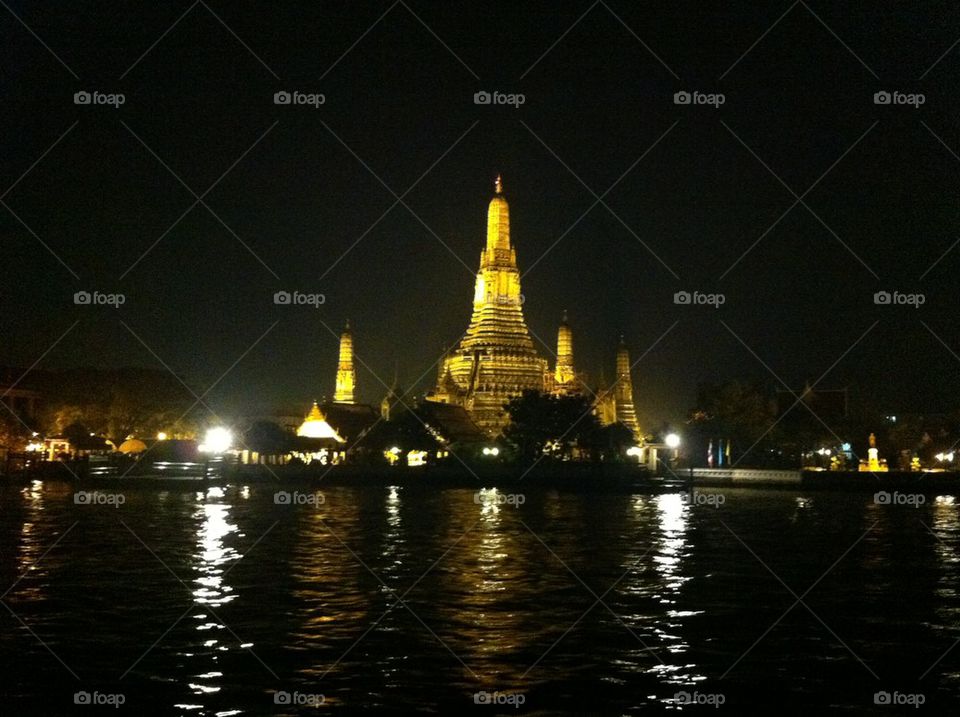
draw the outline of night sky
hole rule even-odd
[[[754,377],[776,388],[821,379],[820,387],[867,386],[889,411],[946,411],[960,405],[960,332],[957,316],[960,222],[960,44],[960,12],[955,3],[709,2],[260,3],[213,1],[14,3],[0,9],[0,246],[1,364],[11,366],[166,366],[182,377],[216,410],[252,412],[294,406],[332,394],[339,330],[349,317],[359,358],[359,398],[379,402],[389,381],[398,365],[402,383],[429,387],[442,346],[455,342],[466,328],[494,176],[503,173],[531,331],[554,351],[557,323],[568,308],[579,369],[612,376],[616,341],[622,332],[637,360],[633,377],[642,421],[676,420],[693,404],[697,382]],[[273,305],[278,289],[326,295],[321,309]],[[125,294],[122,308],[73,305],[77,290]],[[872,97],[880,90],[925,94],[924,106],[877,106]],[[122,107],[74,105],[79,90],[125,94]],[[723,307],[674,305],[679,290],[724,294]],[[922,307],[874,305],[878,290],[924,294]],[[274,105],[278,90],[325,94],[320,107]],[[722,107],[674,105],[674,92],[724,93]],[[479,90],[524,94],[522,107],[474,105]]]

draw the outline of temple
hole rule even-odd
[[[536,349],[525,322],[516,251],[511,242],[508,204],[503,194],[502,181],[498,175],[495,186],[495,194],[488,207],[486,245],[480,256],[480,267],[476,278],[471,321],[464,337],[440,362],[436,388],[427,396],[428,400],[464,406],[480,428],[495,436],[506,423],[505,402],[527,390],[544,391],[548,364]]]
[[[499,175],[487,211],[486,243],[481,252],[474,290],[471,319],[462,340],[439,361],[436,384],[420,401],[398,385],[399,369],[379,408],[358,402],[353,336],[349,320],[341,334],[333,400],[315,403],[299,430],[302,437],[329,438],[352,445],[379,421],[390,423],[401,419],[409,413],[451,445],[478,438],[484,440],[497,439],[509,420],[505,404],[528,389],[556,396],[588,396],[593,411],[603,425],[622,423],[642,446],[645,438],[638,421],[634,400],[629,353],[622,336],[616,357],[616,380],[611,386],[592,384],[586,373],[576,370],[574,347],[574,332],[565,310],[558,328],[554,369],[538,351],[526,323],[516,250],[511,238],[509,208]]]
[[[632,365],[629,356],[629,351],[621,335],[616,358],[616,380],[613,386],[608,387],[600,385],[596,393],[596,406],[597,414],[604,425],[618,422],[629,428],[636,437],[640,438],[641,432],[634,405],[631,372]]]
[[[340,339],[339,358],[334,397],[334,403],[355,404],[354,390],[356,383],[356,374],[353,357],[353,344],[349,321],[347,321]]]
[[[585,375],[577,372],[574,364],[573,335],[566,311],[558,329],[555,370],[551,371],[547,361],[537,351],[525,321],[516,250],[511,241],[509,206],[503,194],[502,179],[498,176],[495,183],[495,192],[488,206],[486,244],[482,251],[475,286],[471,319],[464,337],[439,363],[436,387],[426,395],[428,401],[452,404],[464,407],[475,423],[494,439],[509,420],[505,410],[505,403],[528,389],[559,395],[587,395],[593,398],[594,410],[604,425],[620,421],[640,442],[643,438],[634,406],[629,353],[622,339],[617,354],[617,378],[612,387],[591,391]]]

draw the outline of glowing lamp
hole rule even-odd
[[[233,442],[233,436],[231,431],[224,427],[215,427],[207,430],[205,437],[204,442],[198,447],[200,451],[211,453],[223,453],[230,449]]]
[[[665,436],[665,443],[669,448],[674,449],[678,448],[681,442],[680,436],[675,433],[671,433]]]

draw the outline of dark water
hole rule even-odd
[[[123,506],[75,504],[72,486],[40,483],[0,489],[0,576],[6,609],[0,609],[3,711],[7,714],[310,714],[367,710],[497,713],[630,713],[676,709],[678,691],[724,704],[719,711],[743,713],[747,704],[770,710],[892,714],[918,710],[874,704],[877,691],[890,692],[892,701],[922,693],[925,711],[954,711],[960,694],[960,609],[960,501],[931,495],[922,507],[874,505],[871,495],[725,489],[723,506],[686,505],[679,495],[564,493],[531,488],[521,506],[476,502],[474,492],[463,489],[330,488],[321,505],[276,505],[273,485],[233,485],[212,489],[123,487]],[[101,701],[122,694],[122,709],[74,705],[74,694],[82,691]],[[499,692],[500,706],[474,705],[477,691]],[[294,701],[324,701],[320,706],[275,704],[277,691]]]

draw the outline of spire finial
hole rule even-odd
[[[563,312],[562,319],[562,323],[567,325],[568,321],[568,314],[567,309],[564,309]]]
[[[344,330],[348,332],[350,331],[350,322],[348,318],[345,322],[345,326]]]
[[[502,178],[500,174],[498,174],[495,181],[495,191],[498,195],[502,193]]]

